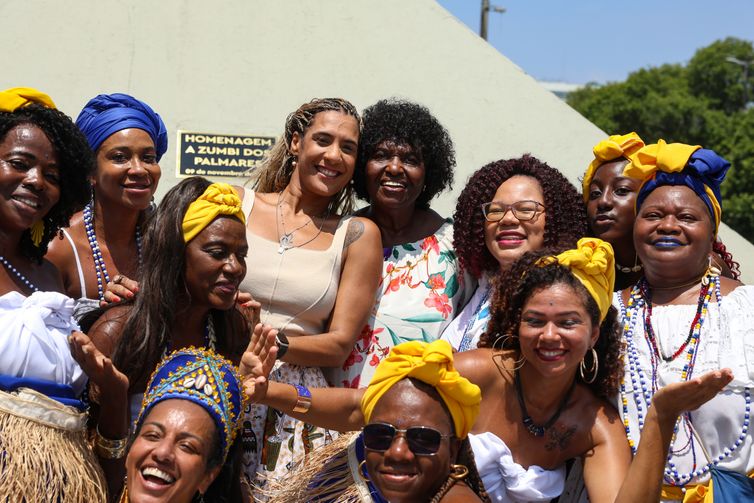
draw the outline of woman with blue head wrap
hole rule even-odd
[[[704,372],[724,366],[732,368],[733,381],[719,394],[692,414],[683,415],[675,430],[665,471],[665,484],[662,494],[663,501],[708,501],[711,496],[709,482],[725,469],[741,476],[754,471],[754,446],[749,429],[751,390],[754,386],[754,353],[747,349],[754,334],[754,288],[722,276],[709,258],[721,221],[723,208],[720,187],[731,164],[711,150],[678,143],[668,144],[661,140],[656,144],[648,145],[632,155],[623,175],[642,180],[636,199],[636,218],[633,234],[636,252],[643,265],[644,276],[614,299],[621,312],[626,348],[624,376],[619,407],[630,443],[634,449],[643,434],[642,423],[653,394],[669,385],[690,380]],[[751,487],[745,499],[754,496]],[[715,502],[722,495],[715,493]]]
[[[167,149],[167,131],[161,118],[149,105],[126,94],[117,93],[108,95],[99,95],[88,102],[75,122],[86,137],[98,163],[92,179],[92,198],[83,210],[72,218],[70,227],[64,233],[66,240],[57,240],[50,248],[50,258],[62,272],[67,293],[72,297],[81,299],[77,306],[77,316],[98,306],[100,302],[122,300],[115,294],[107,292],[108,285],[127,298],[132,296],[137,287],[129,278],[135,278],[142,257],[141,241],[144,213],[149,207],[161,175],[159,161]]]

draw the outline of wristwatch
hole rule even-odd
[[[276,336],[276,344],[278,348],[277,356],[276,357],[279,361],[286,353],[289,347],[289,342],[287,337],[283,331],[279,331]]]
[[[295,405],[292,411],[296,413],[304,413],[308,412],[311,406],[311,394],[309,390],[305,387],[301,385],[293,384],[294,388],[296,389],[297,395],[297,400]]]

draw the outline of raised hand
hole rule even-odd
[[[104,295],[104,300],[101,301],[101,305],[104,306],[110,303],[117,303],[122,301],[131,299],[135,296],[139,289],[138,282],[127,277],[121,274],[116,274],[111,281],[106,284],[106,289]]]
[[[100,396],[127,397],[129,383],[127,376],[119,371],[113,364],[110,358],[103,355],[96,347],[88,336],[81,332],[75,331],[69,337],[72,355],[92,382],[100,389]]]
[[[666,417],[676,417],[686,411],[695,410],[718,394],[733,378],[732,371],[728,368],[706,373],[699,377],[683,382],[672,383],[661,388],[653,395],[653,406],[657,411],[658,415]]]
[[[239,310],[246,320],[248,327],[256,327],[260,321],[261,307],[261,303],[255,300],[250,293],[239,291],[236,299],[236,303]]]
[[[248,346],[241,359],[239,368],[243,381],[244,391],[253,402],[259,402],[266,396],[268,384],[268,378],[277,358],[276,336],[278,331],[269,326],[260,323],[255,326]]]

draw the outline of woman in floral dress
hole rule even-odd
[[[372,313],[350,355],[342,367],[328,369],[327,376],[333,386],[363,387],[368,384],[378,363],[387,356],[392,347],[402,342],[417,340],[428,342],[436,340],[444,328],[464,305],[476,284],[460,274],[457,259],[452,247],[453,233],[452,219],[442,217],[428,206],[433,197],[452,185],[455,154],[449,134],[427,108],[415,103],[393,99],[379,101],[363,112],[363,127],[354,179],[356,194],[370,204],[357,213],[374,221],[380,229],[384,258],[381,281]]]

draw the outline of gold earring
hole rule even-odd
[[[495,340],[492,345],[492,349],[500,349],[503,350],[506,344],[507,340],[516,337],[510,334],[505,334],[507,335],[498,336]],[[508,372],[514,372],[522,368],[526,360],[522,354],[518,359],[514,361],[514,367],[512,368],[505,367],[504,365],[500,364],[500,367],[504,370]],[[499,347],[497,343],[501,340],[502,342]]]
[[[36,247],[40,247],[43,239],[45,227],[43,219],[40,219],[32,225],[30,230],[32,242]]]
[[[368,476],[368,472],[364,465],[365,465],[366,461],[367,460],[364,460],[359,463],[358,468],[358,473],[360,477],[363,481],[367,483],[371,482],[371,481]]]
[[[598,374],[599,365],[598,364],[598,356],[596,350],[592,347],[590,350],[592,354],[593,362],[590,369],[586,369],[585,361],[586,355],[585,356],[580,363],[579,371],[582,379],[585,383],[589,384],[593,383],[596,379]],[[590,379],[585,378],[585,373],[589,373],[592,374]]]
[[[457,481],[462,480],[468,475],[469,469],[465,465],[459,464],[450,464],[451,471],[449,475],[452,479]]]

